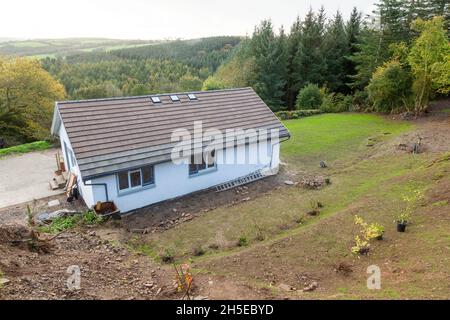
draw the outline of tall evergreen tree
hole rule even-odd
[[[356,73],[356,63],[351,59],[359,50],[358,46],[361,34],[362,15],[355,6],[352,11],[349,19],[346,24],[345,28],[347,40],[348,54],[345,58],[345,71],[346,77],[345,81],[347,85],[348,90],[352,90],[351,89],[348,84],[352,82],[352,78]]]
[[[346,78],[346,71],[345,67],[346,59],[349,53],[349,49],[345,29],[344,22],[341,13],[338,11],[329,24],[324,39],[324,55],[327,69],[325,77],[327,86],[332,92],[346,92],[347,88],[345,84]]]
[[[296,97],[300,89],[298,82],[297,74],[299,73],[298,66],[295,62],[295,58],[300,48],[301,42],[302,26],[301,21],[298,16],[296,20],[291,27],[290,33],[287,40],[287,79],[286,98],[287,106],[292,109],[294,106]]]
[[[285,46],[280,44],[281,43],[274,33],[272,23],[268,20],[263,20],[260,25],[255,28],[251,42],[255,66],[255,79],[254,88],[264,101],[275,110],[282,106],[285,86],[286,82],[286,54],[284,50]]]
[[[325,21],[325,16],[323,6],[317,15],[310,9],[302,24],[301,39],[299,48],[294,59],[295,69],[297,70],[295,78],[298,88],[302,88],[308,83],[314,83],[319,85],[323,84],[325,79],[324,77],[326,70],[326,63],[323,52],[324,25]]]

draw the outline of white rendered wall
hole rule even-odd
[[[93,191],[91,186],[88,186],[83,183],[78,165],[76,162],[69,170],[77,176],[77,180],[78,186],[80,193],[84,200],[87,206],[90,207],[94,204]],[[64,144],[65,143],[69,149],[73,150],[63,123],[62,123],[60,127],[59,136],[66,170],[68,170],[69,159],[67,159],[66,152]]]
[[[273,147],[272,159],[266,159],[263,163],[247,164],[222,164],[218,160],[217,167],[213,170],[190,177],[189,174],[188,164],[176,164],[169,162],[158,164],[154,166],[155,182],[154,187],[148,188],[144,188],[134,192],[126,194],[119,194],[116,175],[111,175],[97,178],[92,180],[92,183],[106,183],[108,191],[109,200],[113,200],[122,212],[126,212],[158,202],[184,195],[220,184],[246,175],[270,165],[273,169],[279,165],[279,145],[275,144]],[[96,201],[106,201],[104,186],[92,186],[89,190],[93,192],[93,198],[88,194],[84,201],[91,207]],[[250,144],[247,153],[244,145],[239,146],[236,151],[237,157],[244,156],[246,154],[257,154],[258,146],[255,144]],[[224,150],[217,150],[216,159],[223,157]]]

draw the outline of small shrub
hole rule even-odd
[[[193,251],[193,255],[196,256],[201,256],[205,254],[205,250],[200,246],[195,246],[197,247],[194,247]]]
[[[356,236],[355,237],[355,247],[354,245],[351,249],[351,252],[356,255],[363,255],[367,254],[370,248],[370,245],[368,241],[366,240],[362,240],[358,235]]]
[[[308,211],[307,215],[315,216],[319,214],[320,212],[320,208],[324,207],[323,206],[321,202],[311,199],[309,201],[310,211]]]
[[[256,230],[256,240],[261,241],[263,241],[265,239],[264,230],[262,226],[255,220],[253,220],[253,223]]]
[[[363,90],[356,90],[353,96],[352,105],[351,109],[348,111],[362,111],[366,109],[370,103],[369,100],[367,91]]]
[[[355,224],[358,225],[362,228],[361,232],[364,238],[368,241],[372,240],[373,239],[381,239],[384,233],[384,227],[381,225],[377,223],[373,223],[369,224],[365,222],[362,218],[356,215],[355,216]]]
[[[191,300],[191,291],[193,288],[193,277],[190,271],[190,268],[188,264],[184,264],[178,267],[174,263],[174,267],[176,275],[177,291],[180,292],[184,292],[184,295],[182,299],[185,298],[188,300]]]
[[[208,246],[210,249],[217,250],[219,249],[219,245],[214,243],[212,244],[211,244]]]
[[[313,109],[309,110],[305,110],[285,111],[279,111],[274,114],[278,117],[278,118],[282,120],[299,119],[305,117],[321,114],[322,112],[321,110],[317,109]]]
[[[248,245],[248,241],[246,237],[245,236],[241,236],[238,241],[238,245],[239,247],[243,247]]]
[[[323,95],[319,87],[315,84],[308,84],[302,89],[301,89],[297,97],[296,104],[296,108],[299,109],[317,109],[321,106],[323,98]]]
[[[353,100],[352,96],[347,96],[340,93],[330,93],[324,92],[324,96],[320,109],[322,112],[331,113],[336,113],[350,111],[352,108]]]
[[[50,233],[56,233],[69,229],[71,229],[78,225],[82,218],[82,215],[77,214],[77,215],[70,216],[60,217],[55,218],[49,225],[41,227],[40,230],[41,232]]]
[[[163,254],[160,255],[161,260],[162,262],[167,264],[175,262],[174,261],[174,255],[171,249],[166,249]]]
[[[302,216],[298,216],[300,217],[295,218],[294,222],[298,224],[300,224],[304,223],[304,217]]]
[[[100,224],[102,221],[103,223],[103,218],[95,213],[94,211],[90,210],[83,215],[83,219],[82,220],[85,224],[89,225],[93,225]]]

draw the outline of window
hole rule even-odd
[[[132,171],[129,173],[130,175],[131,188],[133,188],[138,187],[142,185],[141,176],[141,171],[139,170],[134,170],[136,171]]]
[[[188,98],[191,100],[197,100],[197,96],[196,98],[195,94],[188,94]]]
[[[159,97],[155,96],[153,97],[151,97],[152,102],[155,103],[161,103],[161,101]]]
[[[119,188],[119,190],[124,190],[129,188],[129,185],[128,172],[122,172],[118,174]]]
[[[173,102],[175,102],[180,101],[179,97],[176,95],[171,95],[170,97]]]
[[[153,174],[153,166],[146,166],[141,169],[142,171],[142,184],[143,186],[150,185],[154,183]]]
[[[135,170],[124,171],[117,174],[118,183],[118,187],[119,191],[123,191],[134,190],[142,187],[149,186],[154,184],[154,166],[146,166]]]
[[[202,159],[202,163],[200,164],[196,164],[195,161],[195,157],[193,154],[191,157],[191,161],[189,165],[189,175],[195,175],[205,170],[215,168],[216,164],[215,157],[215,150],[213,150],[208,154],[203,156]]]

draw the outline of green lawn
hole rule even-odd
[[[37,141],[35,142],[29,143],[2,149],[0,149],[0,158],[8,155],[25,153],[33,151],[45,150],[53,147],[53,146],[50,142],[46,141]]]
[[[291,120],[283,121],[293,136],[290,140],[282,144],[282,157],[284,161],[309,163],[318,159],[332,161],[337,159],[348,158],[361,151],[367,149],[367,143],[369,138],[373,138],[379,142],[412,128],[407,122],[401,123],[388,120],[377,115],[367,114],[325,114],[321,115],[309,117],[298,120]],[[312,163],[317,167],[317,163]]]

